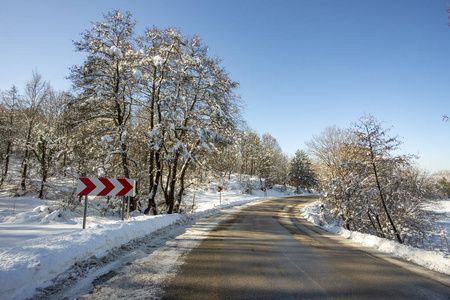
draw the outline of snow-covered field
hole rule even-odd
[[[236,212],[245,207],[273,197],[293,196],[292,192],[283,192],[276,190],[268,190],[266,195],[256,188],[251,195],[245,194],[237,176],[233,176],[231,180],[225,183],[212,182],[209,189],[195,193],[194,211],[192,211],[192,202],[194,195],[191,191],[184,198],[187,213],[182,214],[151,216],[135,215],[124,221],[117,216],[103,217],[94,200],[88,212],[87,228],[82,230],[82,212],[81,205],[76,209],[62,209],[56,200],[43,200],[27,197],[9,197],[0,192],[0,283],[0,299],[22,299],[30,297],[58,299],[59,295],[57,289],[71,282],[75,282],[70,296],[79,296],[90,291],[82,288],[83,282],[106,276],[119,264],[125,267],[124,276],[137,276],[144,265],[152,269],[154,286],[148,287],[156,290],[167,274],[173,274],[182,261],[181,257],[195,247],[220,220],[219,216]],[[320,212],[320,203],[315,202],[302,209],[303,217],[331,232],[361,244],[361,247],[369,247],[409,260],[433,270],[450,275],[450,259],[442,253],[417,249],[368,235],[347,231],[341,228],[322,224]],[[100,288],[101,292],[90,295],[88,299],[101,299],[106,295],[111,294],[108,298],[115,299],[121,296],[133,299],[131,293],[136,291],[116,291],[113,282]],[[446,213],[440,224],[450,233],[450,200],[441,200],[433,209]],[[219,184],[225,188],[221,195],[216,191]],[[49,290],[54,297],[47,297]],[[147,289],[146,296],[151,294]]]
[[[191,225],[196,221],[206,216],[219,213],[228,207],[239,206],[275,197],[292,196],[292,192],[282,192],[275,190],[268,190],[266,195],[260,190],[255,189],[251,195],[242,193],[242,188],[236,175],[229,182],[220,184],[224,189],[221,195],[217,192],[218,183],[211,183],[211,188],[206,191],[197,191],[195,194],[194,213],[192,209],[193,193],[188,193],[184,198],[189,204],[186,208],[190,213],[152,216],[138,215],[122,222],[119,217],[103,217],[95,209],[95,201],[88,201],[94,204],[89,207],[86,230],[82,229],[83,218],[81,212],[82,204],[75,210],[61,208],[56,201],[38,199],[26,197],[0,197],[0,283],[0,299],[22,299],[33,296],[37,288],[41,288],[53,284],[52,279],[79,263],[92,258],[96,260],[107,255],[111,250],[133,241],[144,237],[165,227],[177,224],[181,227]],[[96,270],[88,270],[89,274]]]

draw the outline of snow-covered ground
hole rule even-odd
[[[62,209],[59,201],[51,200],[43,200],[27,197],[9,197],[4,193],[0,193],[0,283],[0,299],[23,299],[30,297],[41,299],[58,299],[66,297],[74,298],[86,294],[93,288],[92,281],[97,280],[96,289],[93,294],[89,294],[88,299],[120,298],[139,299],[143,294],[147,297],[157,294],[160,285],[167,277],[176,274],[176,269],[182,262],[182,257],[200,242],[215,225],[228,214],[233,213],[247,206],[274,197],[292,196],[292,192],[283,192],[276,190],[268,190],[266,196],[261,190],[255,189],[252,194],[245,194],[237,176],[233,176],[231,180],[226,182],[212,182],[207,190],[195,192],[194,210],[192,211],[193,191],[184,196],[186,214],[152,216],[136,215],[122,222],[118,216],[104,216],[94,199],[90,201],[91,205],[88,213],[87,228],[82,231],[82,204],[75,208]],[[450,275],[450,259],[442,253],[416,249],[372,236],[346,230],[321,223],[320,203],[316,202],[303,208],[303,216],[308,220],[323,227],[327,230],[359,243],[364,247],[370,247],[411,261],[442,273]],[[440,224],[450,233],[450,200],[441,200],[433,209],[446,213]],[[146,280],[145,290],[139,290],[134,288],[126,289],[121,282],[130,277]],[[221,195],[217,191],[218,184],[225,188]],[[151,278],[140,278],[148,275],[152,273]],[[140,273],[145,268],[146,275]],[[114,280],[106,280],[115,275]]]
[[[74,209],[62,209],[57,201],[42,200],[26,197],[0,197],[0,283],[0,299],[22,299],[33,296],[37,288],[42,288],[54,284],[53,280],[60,274],[69,270],[76,264],[105,257],[114,249],[120,249],[123,245],[142,238],[163,228],[172,226],[177,223],[180,227],[192,225],[195,221],[207,216],[219,213],[229,207],[244,205],[248,203],[253,203],[275,197],[292,196],[292,192],[282,192],[275,190],[268,190],[266,196],[261,190],[255,189],[251,195],[242,193],[242,188],[237,176],[233,176],[229,182],[219,184],[225,189],[220,195],[217,191],[218,183],[212,182],[209,190],[195,192],[194,210],[192,213],[193,192],[187,194],[183,200],[189,203],[185,208],[189,213],[181,214],[150,216],[138,215],[122,222],[119,217],[102,217],[98,210],[94,210],[96,205],[95,200],[89,200],[94,205],[89,207],[86,230],[82,230],[82,204]],[[83,275],[95,272],[95,265],[92,270],[85,270]],[[80,276],[76,272],[68,276]]]
[[[429,269],[442,273],[450,275],[450,257],[448,254],[448,250],[447,238],[450,239],[450,199],[437,201],[431,206],[427,207],[427,209],[436,211],[443,214],[438,227],[444,232],[443,251],[429,251],[400,244],[396,242],[371,235],[347,230],[342,227],[326,223],[321,212],[321,208],[322,203],[318,201],[311,203],[302,209],[302,215],[303,217],[314,224],[321,227],[329,232],[350,240],[364,247],[376,250],[380,252],[389,254],[415,263]]]

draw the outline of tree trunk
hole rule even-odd
[[[43,199],[44,185],[45,183],[43,179],[41,182],[41,185],[40,190],[38,198],[41,199]]]
[[[374,152],[372,143],[370,139],[369,140],[369,144],[371,159],[372,166],[374,173],[375,178],[377,187],[379,194],[380,200],[387,217],[393,229],[395,235],[398,242],[402,244],[403,242],[391,216],[386,204],[386,200],[383,193],[377,170],[377,166],[375,160]]]
[[[380,199],[384,210],[389,221],[392,227],[397,240],[401,245],[403,242],[399,233],[397,230],[397,229],[391,216],[386,204],[385,198],[382,191],[381,186],[377,172],[377,168],[376,167],[375,162],[373,162],[373,166],[375,178],[376,178],[377,188],[379,192]]]
[[[175,212],[180,212],[179,210],[181,205],[182,199],[185,189],[184,178],[190,162],[190,160],[188,159],[183,166],[181,171],[180,174],[180,188],[177,197],[177,211]]]
[[[375,224],[371,216],[369,211],[367,211],[367,215],[369,219],[371,224],[375,231],[376,232],[378,233],[378,229],[377,229]]]
[[[149,193],[148,206],[144,212],[144,214],[149,214],[151,210],[153,215],[157,215],[158,213],[156,205],[156,201],[155,201],[161,175],[160,155],[159,152],[151,151],[150,155],[149,174]]]
[[[14,119],[12,113],[9,120],[9,124],[11,128],[8,132],[8,139],[7,143],[6,152],[5,163],[2,175],[0,180],[0,185],[1,187],[3,183],[7,176],[9,168],[10,155],[12,151],[11,149],[12,147],[12,142],[11,140],[12,136],[12,132],[11,132],[14,125]]]
[[[6,149],[6,154],[4,168],[0,181],[0,185],[1,187],[3,183],[7,176],[9,167],[9,163],[11,148],[11,141],[8,141]]]
[[[22,177],[21,186],[22,190],[26,190],[26,180],[28,168],[28,159],[26,158],[24,158],[23,164]],[[28,156],[28,151],[24,152],[26,153],[25,156]]]
[[[26,180],[28,169],[29,152],[29,148],[31,137],[32,126],[33,126],[32,122],[31,121],[28,125],[27,139],[26,140],[25,147],[25,151],[24,158],[22,164],[23,168],[22,175],[22,179],[21,186],[22,190],[26,190]]]
[[[179,155],[179,153],[176,153],[172,164],[171,170],[171,174],[170,179],[168,183],[168,192],[167,194],[166,203],[168,207],[168,214],[172,214],[174,212],[175,198],[175,188],[177,180],[177,170]]]
[[[380,234],[382,238],[386,238],[384,232],[383,233],[383,228],[380,221],[378,213],[375,217],[376,220],[380,230]]]

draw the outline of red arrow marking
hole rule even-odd
[[[77,195],[79,196],[83,196],[90,195],[88,194],[96,188],[96,185],[88,178],[79,178],[79,180],[83,182],[86,186],[86,188]]]
[[[118,196],[122,196],[126,195],[129,191],[133,189],[133,186],[125,179],[116,179],[123,185],[123,189],[116,195]]]
[[[99,196],[105,196],[116,187],[106,178],[99,178],[99,179],[105,187],[98,195]]]

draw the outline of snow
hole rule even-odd
[[[108,53],[111,55],[116,56],[122,59],[124,58],[122,51],[117,47],[115,46],[111,46],[111,48],[107,50],[107,54]]]
[[[89,299],[116,299],[123,298],[134,299],[147,298],[157,294],[163,283],[168,277],[175,275],[184,255],[197,245],[226,215],[248,206],[270,198],[286,196],[292,196],[292,192],[281,192],[277,190],[267,190],[267,198],[261,190],[254,188],[253,194],[242,194],[243,187],[238,176],[232,176],[231,180],[213,181],[204,190],[190,191],[184,197],[184,214],[150,216],[136,215],[122,222],[119,217],[105,216],[93,209],[101,202],[93,197],[88,213],[87,228],[82,231],[82,205],[77,206],[77,210],[61,209],[59,201],[41,200],[29,197],[9,197],[4,193],[0,193],[0,283],[0,299],[23,299],[37,296],[49,299],[43,291],[61,289],[66,294],[57,294],[51,299],[76,298],[92,291],[92,282],[113,274],[114,278],[97,285],[93,293],[85,297]],[[304,218],[329,231],[359,244],[362,248],[367,247],[409,260],[430,269],[446,274],[450,274],[450,260],[443,253],[413,248],[373,236],[350,231],[324,223],[320,210],[320,202],[315,202],[305,207],[301,212]],[[446,213],[440,224],[450,229],[450,200],[443,200],[428,208]],[[123,281],[131,278],[146,281],[145,289],[124,288]],[[219,185],[224,189],[220,196],[217,189]]]
[[[62,273],[73,267],[75,263],[84,261],[93,257],[98,258],[106,255],[113,249],[121,246],[133,240],[141,238],[177,222],[182,222],[184,218],[199,219],[207,215],[220,213],[225,208],[266,199],[261,191],[257,190],[254,196],[240,193],[241,188],[236,175],[230,182],[225,184],[212,182],[208,191],[195,191],[195,203],[191,203],[194,197],[194,192],[188,193],[184,199],[189,203],[185,208],[190,214],[181,214],[152,216],[138,215],[122,222],[119,218],[103,217],[88,210],[87,229],[82,229],[82,217],[78,214],[69,210],[57,209],[57,201],[45,201],[31,198],[21,197],[12,198],[6,197],[0,197],[0,228],[2,233],[0,237],[0,283],[0,299],[22,299],[33,296],[37,288],[42,288],[52,284],[52,280]],[[286,194],[273,190],[268,192],[268,197],[278,197]],[[217,190],[219,184],[226,187],[220,196]],[[94,206],[96,200],[89,200]]]
[[[128,136],[128,132],[129,131],[125,130],[122,132],[121,139],[121,143],[122,145],[126,144],[126,143]]]
[[[110,135],[106,135],[104,136],[103,136],[101,140],[101,144],[102,144],[106,146],[110,143],[114,141],[113,140],[111,136]]]
[[[144,77],[141,71],[137,69],[133,69],[133,76],[137,81],[144,80]]]
[[[160,66],[162,65],[164,61],[163,58],[159,55],[157,55],[153,57],[153,62],[155,66]]]
[[[52,206],[57,201],[42,200],[33,198],[21,197],[16,197],[12,198],[0,198],[0,251],[7,250],[19,245],[25,241],[35,238],[60,234],[65,234],[73,231],[75,222],[61,220],[57,226],[49,226],[55,216],[55,212],[47,214],[40,213],[47,208]]]
[[[304,207],[301,214],[307,220],[316,225],[321,227],[327,231],[352,241],[359,245],[398,257],[415,263],[429,269],[442,273],[450,275],[450,260],[444,252],[436,251],[431,251],[420,249],[405,245],[400,244],[396,242],[371,235],[347,230],[341,227],[335,225],[329,224],[325,222],[321,212],[321,208],[322,202],[316,201]],[[450,232],[450,199],[446,199],[436,202],[435,206],[427,208],[440,212],[445,213],[444,217],[440,220],[440,224],[446,226],[447,237]]]

